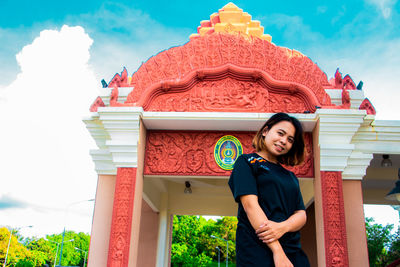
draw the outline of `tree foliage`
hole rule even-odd
[[[369,258],[370,266],[375,267],[383,267],[400,258],[400,227],[395,234],[392,234],[393,225],[389,224],[390,225],[383,226],[374,222],[373,218],[366,218],[366,227],[368,247]]]
[[[53,266],[56,256],[57,258],[57,265],[59,262],[60,244],[62,240],[62,234],[52,235],[47,235],[46,238],[27,238],[25,239],[19,235],[14,235],[14,231],[13,233],[10,244],[9,252],[7,258],[7,266],[32,267],[37,267],[46,265]],[[84,251],[88,251],[90,239],[90,235],[83,233],[76,233],[72,231],[68,231],[65,235],[62,255],[62,266],[83,266],[86,255]],[[4,227],[0,229],[0,263],[4,264],[8,241],[10,238],[10,231]]]
[[[172,266],[207,266],[213,261],[217,261],[218,255],[218,251],[215,247],[219,247],[221,252],[221,261],[226,258],[226,254],[227,242],[210,236],[214,236],[227,240],[229,245],[228,258],[230,262],[235,262],[235,238],[237,219],[234,217],[223,217],[215,222],[214,220],[206,220],[200,216],[174,216],[173,221],[173,234],[171,250],[171,262]]]

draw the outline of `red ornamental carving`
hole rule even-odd
[[[376,111],[372,104],[369,100],[368,98],[365,98],[363,102],[361,104],[359,108],[361,110],[366,110],[368,115],[376,115]]]
[[[347,244],[346,230],[344,209],[344,205],[342,185],[342,177],[341,172],[337,172],[321,171],[321,176],[322,198],[325,239],[326,267],[349,267]]]
[[[304,161],[302,164],[292,167],[286,166],[286,168],[295,173],[297,177],[308,178],[313,178],[314,176],[314,167],[313,148],[312,137],[311,133],[305,133],[304,135],[305,149],[305,156]]]
[[[164,92],[175,93],[168,90],[182,90],[182,84],[191,83],[195,82],[194,78],[201,79],[201,73],[198,77],[196,71],[217,69],[222,66],[229,65],[247,70],[251,70],[260,72],[255,77],[245,72],[248,78],[256,79],[262,76],[264,80],[274,81],[276,85],[282,86],[282,83],[287,83],[287,88],[291,84],[295,85],[299,91],[306,91],[315,98],[318,106],[331,105],[330,99],[324,90],[323,86],[330,86],[326,76],[318,66],[305,56],[297,54],[286,48],[279,47],[267,41],[256,38],[246,38],[238,34],[213,33],[199,38],[194,38],[184,45],[166,50],[151,58],[138,69],[133,75],[129,85],[134,87],[133,91],[129,94],[125,103],[140,106],[140,103],[144,103],[151,94],[158,94],[159,88],[164,88]]]
[[[115,75],[111,81],[108,85],[108,87],[127,87],[129,86],[128,79],[128,74],[126,69],[125,66],[120,76],[118,73],[116,74]]]
[[[112,221],[108,254],[108,261],[107,266],[114,267],[128,266],[131,230],[133,207],[134,196],[136,177],[136,168],[118,168],[117,171],[113,210]]]
[[[335,73],[335,77],[330,80],[329,81],[329,82],[333,88],[339,89],[356,90],[357,88],[352,78],[348,74],[343,78],[342,79],[342,75],[339,71],[339,68],[338,68]]]
[[[181,132],[159,131],[149,131],[147,137],[144,173],[144,175],[183,175],[206,176],[229,176],[231,172],[221,169],[216,163],[214,157],[214,149],[215,145],[220,138],[225,135],[232,135],[239,139],[243,148],[243,153],[249,153],[254,152],[252,145],[252,140],[255,133],[249,132]],[[301,165],[287,169],[294,171],[300,177],[314,177],[313,169],[312,144],[312,139],[310,134],[306,134],[305,143],[306,141],[307,156],[305,162]]]
[[[91,106],[90,108],[90,112],[97,112],[98,108],[101,107],[105,107],[105,105],[101,97],[99,95]]]
[[[346,75],[343,79],[343,88],[351,90],[356,90],[357,88],[354,82],[350,76],[351,75]]]
[[[172,111],[190,111],[194,112],[203,111],[232,112],[242,111],[243,112],[276,112],[285,111],[291,113],[302,113],[307,110],[311,112],[315,110],[315,105],[310,105],[308,101],[304,101],[304,96],[297,94],[297,90],[294,86],[284,90],[285,94],[272,93],[279,91],[275,88],[264,88],[259,82],[249,81],[241,81],[231,78],[226,78],[219,81],[206,80],[201,81],[196,84],[188,91],[181,93],[168,94],[169,87],[164,86],[161,90],[165,92],[152,100],[148,105],[144,104],[144,109],[150,111],[161,111],[165,110]],[[202,73],[198,74],[201,78]]]

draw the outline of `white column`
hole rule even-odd
[[[162,267],[167,266],[168,262],[168,258],[169,232],[169,225],[168,202],[168,194],[166,193],[162,193],[161,198],[161,206],[159,214],[159,225],[158,236],[157,255],[156,266],[158,267]]]

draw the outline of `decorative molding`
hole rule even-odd
[[[256,80],[249,80],[245,75],[253,75],[250,73],[240,73],[238,71],[246,72],[234,66],[226,65],[218,69],[204,71],[204,75],[208,74],[200,80],[198,78],[193,80],[189,79],[185,82],[175,83],[170,83],[166,89],[162,84],[149,91],[147,95],[142,97],[143,101],[138,102],[146,111],[148,111],[209,112],[213,111],[220,112],[269,112],[273,113],[278,112],[296,113],[315,112],[315,106],[321,105],[315,97],[308,89],[293,83],[288,83],[272,81],[269,76],[260,72]],[[234,70],[238,74],[232,74]]]
[[[354,149],[354,144],[337,144],[321,143],[320,146],[320,169],[324,171],[342,171],[346,168],[348,159]]]
[[[231,172],[221,169],[216,163],[214,157],[214,147],[219,138],[225,135],[230,134],[239,139],[242,144],[244,153],[250,153],[253,151],[251,141],[254,133],[208,132],[184,132],[148,131],[146,145],[144,175],[188,175],[211,176],[229,176]]]
[[[118,168],[117,173],[113,208],[112,221],[109,245],[107,266],[114,267],[128,266],[131,233],[134,198],[136,179],[136,168]]]
[[[343,180],[362,180],[363,178],[366,174],[366,170],[370,163],[373,157],[373,154],[371,153],[368,154],[353,150],[353,151],[349,157],[347,162],[347,166],[345,167],[343,172],[342,175]]]
[[[126,102],[139,106],[143,102],[142,98],[148,96],[150,92],[157,88],[171,93],[172,85],[182,83],[181,79],[188,81],[196,79],[200,80],[207,76],[202,74],[203,70],[219,68],[228,64],[236,67],[254,71],[254,75],[247,75],[248,79],[257,80],[263,75],[268,75],[271,81],[292,83],[297,88],[303,87],[308,89],[321,105],[331,105],[330,99],[324,90],[324,86],[330,86],[325,73],[307,57],[286,48],[279,47],[267,41],[256,38],[247,39],[243,36],[224,33],[214,33],[193,39],[181,46],[171,48],[152,57],[146,62],[133,74],[129,85],[135,88],[128,96]]]
[[[110,88],[117,87],[128,87],[129,85],[129,81],[127,69],[124,66],[122,73],[121,71],[121,75],[117,73],[117,74],[114,75],[113,79],[109,82],[108,87],[112,87]]]
[[[113,162],[116,167],[137,167],[137,148],[138,146],[137,141],[139,139],[135,139],[131,141],[125,140],[108,140],[106,143],[110,152],[111,153]]]
[[[353,143],[355,144],[356,150],[368,154],[376,153],[381,154],[400,154],[400,147],[398,143],[400,139],[400,121],[389,121],[374,120],[375,116],[369,114],[353,139]]]
[[[159,130],[157,129],[180,131],[184,130],[203,131],[257,131],[274,113],[256,113],[222,112],[144,112],[142,118],[147,130]],[[288,115],[296,117],[301,123],[305,132],[312,132],[315,127],[318,119],[317,115],[313,113],[307,114],[302,114],[292,113]]]
[[[347,245],[346,226],[345,220],[344,205],[341,172],[329,172],[321,171],[322,202],[323,209],[324,231],[325,247],[326,267],[348,267],[349,265]]]
[[[95,150],[90,150],[90,154],[95,165],[95,169],[98,175],[114,175],[117,173],[117,169],[113,161],[112,155],[111,154],[109,150],[105,149],[99,149]]]
[[[216,32],[220,32],[236,34],[240,33],[248,37],[253,36],[271,42],[272,38],[269,34],[264,34],[264,27],[260,26],[260,21],[255,21],[251,20],[251,15],[239,8],[232,3],[229,3],[220,9],[218,13],[214,13],[210,16],[210,20],[205,21],[201,21],[201,25],[197,29],[198,34],[192,34],[189,39],[195,38]]]
[[[101,97],[99,95],[94,102],[90,107],[90,112],[97,112],[97,109],[100,107],[105,107],[105,105]]]
[[[348,164],[349,158],[355,148],[352,139],[364,121],[365,111],[355,110],[331,109],[332,110],[326,109],[322,110],[317,110],[317,115],[319,118],[319,134],[320,160],[320,171],[344,171]]]
[[[106,144],[106,140],[110,139],[110,137],[105,130],[103,125],[101,121],[99,119],[98,113],[93,113],[92,112],[91,117],[83,119],[84,124],[85,123],[86,127],[96,143],[96,144],[100,149],[104,149],[106,147],[105,142]]]
[[[229,176],[231,172],[219,168],[214,159],[214,147],[220,137],[226,135],[232,135],[239,139],[243,147],[243,153],[250,153],[254,151],[252,147],[252,140],[255,133],[245,132],[190,132],[148,131],[146,145],[144,175],[173,175],[184,176],[188,175],[201,176]],[[305,162],[301,165],[296,167],[288,168],[293,171],[300,177],[305,177],[309,178],[314,177],[314,167],[312,149],[312,141],[311,134],[307,134],[305,139],[307,155]]]
[[[144,109],[136,107],[99,107],[97,113],[92,113],[90,118],[83,119],[86,126],[99,148],[96,150],[91,150],[90,153],[95,164],[96,172],[99,174],[115,174],[118,167],[137,167],[137,149],[139,137],[139,126],[141,117]]]
[[[363,123],[366,112],[361,110],[335,109],[320,109],[316,111],[318,116],[320,124],[320,130],[319,141],[320,143],[335,144],[350,144],[354,135],[358,130],[361,124]]]
[[[339,69],[338,67],[335,73],[334,78],[330,79],[329,82],[333,88],[337,89],[356,90],[357,88],[352,78],[348,74],[343,78],[342,79],[342,75],[339,71]]]
[[[359,109],[362,110],[366,110],[368,115],[376,115],[376,111],[372,104],[368,98],[365,98],[361,104],[360,103]]]
[[[141,117],[143,113],[143,109],[140,107],[106,107],[98,109],[99,120],[101,121],[105,129],[109,135],[111,140],[128,140],[132,142],[134,140],[138,140],[139,130],[139,122]]]

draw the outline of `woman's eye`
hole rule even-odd
[[[289,142],[292,143],[295,141],[292,139],[288,139]]]

